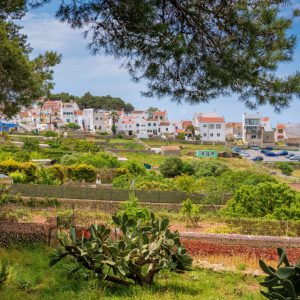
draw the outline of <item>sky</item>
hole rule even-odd
[[[80,96],[88,91],[95,95],[101,96],[108,95],[115,97],[119,97],[125,101],[131,103],[138,109],[146,109],[150,106],[157,107],[162,110],[167,109],[170,120],[182,120],[191,119],[195,112],[211,112],[215,111],[225,117],[226,122],[237,121],[241,121],[243,113],[251,113],[260,112],[262,115],[271,117],[273,127],[279,122],[300,122],[300,99],[294,99],[289,108],[277,113],[270,105],[262,106],[253,111],[249,110],[242,102],[238,101],[238,96],[224,97],[220,97],[207,104],[190,105],[185,103],[179,104],[172,102],[167,98],[163,98],[159,100],[156,98],[146,98],[141,96],[141,91],[146,90],[145,82],[134,83],[125,69],[121,68],[122,60],[115,60],[114,57],[101,55],[93,56],[87,48],[88,41],[84,40],[80,31],[71,29],[67,24],[59,22],[55,17],[56,2],[55,4],[47,5],[38,9],[30,10],[22,20],[23,32],[28,35],[28,40],[34,50],[32,54],[33,57],[48,50],[56,51],[62,55],[62,62],[54,68],[54,77],[55,87],[52,93],[67,92],[74,95]],[[296,34],[298,39],[293,62],[280,66],[277,72],[281,77],[300,69],[300,20],[298,19],[294,24],[290,34]]]

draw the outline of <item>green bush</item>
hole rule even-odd
[[[61,183],[63,183],[65,181],[66,177],[66,171],[64,167],[58,164],[55,165],[47,167],[47,170],[48,174],[56,179]]]
[[[18,151],[20,152],[16,152],[14,156],[14,159],[19,162],[29,162],[31,157],[30,152],[26,151]]]
[[[93,272],[100,279],[119,284],[128,285],[132,283],[140,285],[150,285],[154,283],[154,278],[160,271],[164,269],[172,271],[182,272],[190,267],[192,263],[192,258],[186,254],[186,250],[180,241],[180,237],[178,232],[172,233],[169,229],[169,219],[157,219],[152,213],[150,220],[142,223],[125,214],[120,218],[113,215],[113,220],[116,225],[115,238],[111,238],[112,233],[110,228],[106,226],[93,225],[87,230],[83,230],[80,238],[77,237],[75,228],[72,228],[69,235],[62,233],[59,239],[61,247],[58,251],[56,256],[51,260],[50,265],[54,265],[66,256],[70,256],[77,262],[76,269],[83,268]]]
[[[69,178],[75,181],[80,181],[93,182],[96,180],[96,176],[97,174],[96,170],[93,166],[84,164],[78,164],[80,165],[76,165],[67,167],[67,173]]]
[[[294,265],[290,263],[287,257],[285,249],[278,248],[277,251],[279,258],[279,262],[277,266],[277,270],[271,266],[267,266],[265,262],[261,260],[259,262],[261,269],[268,275],[260,284],[268,290],[267,292],[261,291],[262,295],[271,300],[300,300],[300,261]]]
[[[219,162],[207,161],[202,162],[201,160],[201,162],[197,162],[193,165],[194,169],[194,173],[196,178],[215,176],[219,176],[223,173],[229,170],[229,168],[225,165]]]
[[[282,162],[281,163],[277,163],[276,166],[276,167],[282,171],[282,175],[283,174],[287,176],[293,175],[292,174],[294,170],[293,168],[290,164]]]
[[[266,183],[260,183],[254,186],[241,186],[235,193],[232,199],[228,203],[224,213],[234,217],[244,217],[248,218],[265,217],[286,220],[292,219],[297,221],[300,217],[300,200],[299,193],[289,188],[286,184],[264,182]]]
[[[187,199],[182,203],[180,212],[181,212],[184,217],[186,217],[187,221],[187,223],[191,223],[193,227],[197,227],[200,220],[200,209],[199,205],[194,204],[191,199]]]
[[[0,287],[4,284],[8,277],[9,273],[8,268],[9,266],[7,261],[2,261],[4,262],[0,262]]]
[[[120,167],[120,164],[116,157],[114,157],[104,152],[99,152],[95,154],[87,153],[76,153],[65,155],[61,158],[61,163],[68,166],[78,164],[86,164],[94,166],[96,168],[116,168]]]
[[[149,209],[145,208],[141,208],[139,204],[138,199],[135,195],[135,192],[131,190],[128,201],[123,202],[121,205],[121,210],[117,213],[118,218],[124,219],[123,218],[123,216],[126,215],[130,218],[132,218],[136,220],[141,220],[143,221],[150,220],[151,213]]]
[[[35,183],[39,184],[50,185],[60,185],[61,183],[61,181],[55,177],[54,173],[49,170],[48,168],[44,168],[43,165],[37,172],[37,178],[35,182]]]
[[[77,130],[81,128],[80,125],[79,125],[75,123],[69,122],[71,123],[67,123],[65,126],[65,128],[75,130]]]
[[[177,157],[169,157],[160,165],[159,169],[162,175],[169,178],[175,177],[181,174],[182,173],[184,164],[183,163],[181,159]]]
[[[134,178],[134,176],[130,174],[125,174],[127,175],[123,175],[116,177],[118,178],[113,179],[113,181],[112,183],[114,188],[125,189],[129,189],[131,187],[132,181]]]
[[[0,162],[0,173],[9,174],[16,171],[22,172],[26,174],[27,180],[28,182],[33,181],[36,177],[37,167],[35,164],[28,162],[22,163],[24,162],[17,162],[13,160],[8,160]]]
[[[27,137],[23,139],[23,150],[28,151],[36,151],[40,150],[39,141],[37,138],[31,138]]]
[[[12,179],[14,183],[25,183],[27,182],[27,178],[25,173],[24,172],[16,171],[15,172],[9,173],[9,175]]]
[[[146,170],[145,167],[136,162],[132,161],[127,161],[123,166],[127,169],[129,173],[135,176],[144,175],[146,174]]]
[[[44,134],[45,137],[57,137],[58,135],[56,132],[52,131],[45,131]]]

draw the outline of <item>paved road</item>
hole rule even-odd
[[[287,159],[285,156],[271,157],[265,155],[261,153],[260,154],[260,150],[253,150],[249,149],[251,150],[246,150],[244,151],[250,155],[250,156],[245,158],[250,159],[251,159],[255,157],[256,156],[263,156],[265,162],[295,162],[295,161]],[[289,154],[293,154],[292,153],[297,155],[300,156],[300,151],[289,151],[288,150]],[[277,153],[281,151],[275,150],[271,152],[273,152]]]

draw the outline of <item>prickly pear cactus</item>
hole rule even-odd
[[[264,295],[267,299],[276,300],[300,300],[300,259],[296,265],[291,265],[286,255],[286,251],[278,247],[277,251],[280,258],[277,270],[270,266],[267,266],[261,259],[259,262],[261,269],[268,275],[262,283],[260,283],[262,286],[267,288],[268,292],[261,291],[262,295]]]
[[[129,216],[125,214],[121,216],[113,216],[113,221],[116,226],[116,230],[112,233],[109,227],[102,225],[93,225],[82,234],[81,238],[77,238],[76,233],[73,227],[69,234],[61,234],[59,241],[61,246],[58,251],[56,257],[53,258],[49,265],[54,265],[64,257],[70,255],[74,257],[80,266],[94,272],[99,278],[116,283],[123,284],[129,284],[133,283],[141,285],[152,284],[156,274],[163,269],[180,272],[188,269],[192,263],[192,258],[186,254],[186,250],[180,241],[179,233],[169,231],[169,219],[157,219],[152,213],[150,220],[146,222],[127,217]]]

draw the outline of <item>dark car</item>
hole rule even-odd
[[[270,146],[269,146],[265,148],[267,151],[272,151],[274,149]]]
[[[261,156],[257,156],[253,158],[252,157],[252,161],[263,161],[264,158]]]
[[[269,157],[277,157],[277,154],[273,152],[267,152],[265,155]]]
[[[265,154],[270,151],[267,151],[269,150],[264,149],[260,151],[260,153]]]
[[[288,151],[284,150],[281,151],[276,155],[281,156],[285,156],[289,155]]]

